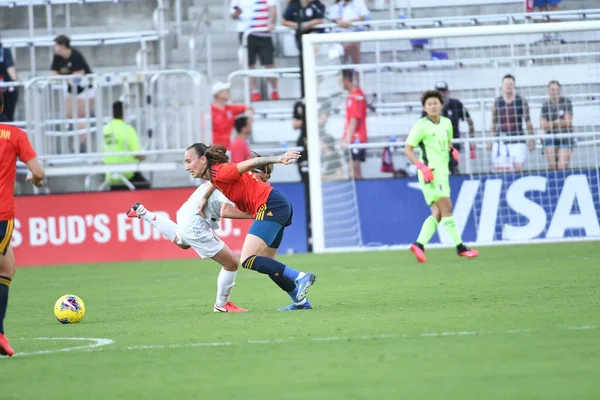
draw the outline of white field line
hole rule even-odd
[[[31,340],[58,341],[80,341],[93,342],[86,345],[81,346],[69,347],[60,349],[44,350],[29,352],[16,352],[14,357],[23,357],[35,355],[59,353],[62,352],[68,352],[82,350],[89,350],[112,344],[115,342],[111,339],[97,338],[61,338],[41,337],[38,338],[29,339],[25,338],[17,338],[12,340]]]
[[[428,332],[409,334],[384,334],[357,336],[346,336],[316,337],[308,339],[298,338],[276,339],[259,339],[239,341],[205,342],[177,344],[139,345],[120,348],[111,348],[117,351],[149,350],[172,349],[202,347],[223,347],[245,345],[281,344],[303,342],[332,342],[355,341],[368,341],[392,339],[437,338],[460,336],[476,336],[509,334],[536,333],[582,331],[596,330],[600,329],[600,325],[590,325],[586,326],[573,326],[551,330],[521,329],[512,329],[504,331],[462,331]],[[58,338],[44,337],[42,338],[17,338],[13,340],[36,340],[59,341],[85,341],[94,342],[83,346],[70,347],[61,349],[45,350],[24,353],[20,351],[14,355],[19,357],[77,351],[91,351],[104,350],[106,346],[116,343],[112,340],[100,338]]]
[[[165,349],[172,349],[198,347],[222,347],[253,344],[274,344],[298,342],[306,341],[309,342],[329,342],[352,341],[366,341],[392,339],[401,339],[439,337],[466,336],[479,336],[497,334],[543,333],[551,330],[517,329],[512,329],[505,331],[460,331],[438,332],[428,332],[412,334],[387,334],[356,336],[347,336],[317,337],[306,340],[301,338],[253,340],[237,341],[211,342],[206,342],[182,344],[172,344],[128,346],[124,350],[142,350]],[[595,330],[600,329],[600,325],[592,326],[574,326],[556,330],[559,331],[572,331]]]

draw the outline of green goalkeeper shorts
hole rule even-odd
[[[419,181],[426,203],[430,206],[436,202],[443,197],[450,197],[450,190],[449,179],[448,175],[444,174],[436,174],[434,170],[434,180],[429,183],[425,183],[422,176],[421,172],[419,170],[418,175]]]

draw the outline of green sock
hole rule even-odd
[[[450,236],[455,246],[457,246],[461,244],[462,243],[462,239],[456,227],[455,221],[453,216],[449,216],[451,217],[443,217],[441,220],[446,230]]]
[[[429,216],[424,222],[421,229],[420,233],[417,239],[417,243],[418,243],[424,246],[428,243],[433,235],[437,231],[438,222],[433,216]]]

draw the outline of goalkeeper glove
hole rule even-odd
[[[434,180],[433,170],[423,163],[419,161],[416,165],[416,166],[421,172],[423,176],[425,183],[429,183]]]
[[[454,160],[458,163],[460,162],[460,156],[459,151],[455,148],[452,147],[451,151],[451,155]]]

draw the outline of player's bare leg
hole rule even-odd
[[[557,155],[555,149],[555,147],[551,146],[547,146],[549,147],[545,147],[545,150],[548,167],[549,170],[556,170],[557,168]]]
[[[5,255],[0,254],[0,355],[7,356],[13,356],[14,351],[9,344],[9,340],[4,335],[4,320],[6,313],[8,302],[8,294],[10,285],[13,277],[16,271],[16,266],[14,254],[12,249],[9,245]]]
[[[564,170],[568,169],[570,163],[571,155],[571,149],[567,148],[561,148],[558,150],[558,154],[557,169],[560,170]]]
[[[214,305],[214,312],[247,312],[248,310],[237,306],[230,301],[231,292],[235,284],[235,281],[238,269],[238,260],[229,247],[226,244],[212,259],[222,265],[222,267],[217,280],[217,294],[216,301]]]

